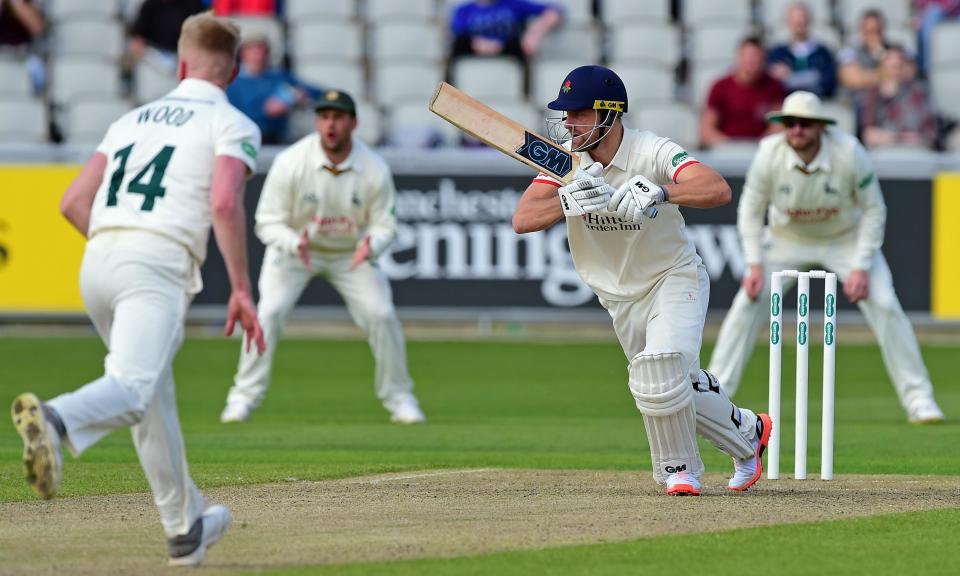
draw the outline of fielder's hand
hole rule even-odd
[[[856,303],[869,297],[869,273],[861,269],[855,269],[851,271],[843,285],[843,291],[851,303]]]
[[[635,175],[617,190],[610,199],[606,207],[607,212],[615,212],[621,220],[640,222],[644,214],[650,218],[655,218],[657,214],[656,204],[667,203],[669,199],[666,189],[653,183],[653,182],[641,175]]]
[[[742,280],[741,284],[749,299],[755,301],[760,294],[764,286],[764,269],[762,265],[758,264],[751,264],[748,269]]]
[[[309,226],[301,232],[299,243],[297,246],[297,255],[306,268],[310,271],[311,267],[309,248]]]
[[[353,255],[349,270],[350,269],[352,271],[363,262],[369,259],[371,254],[370,245],[370,236],[365,236],[358,245]]]
[[[614,191],[613,187],[606,183],[602,175],[602,164],[596,162],[585,170],[578,170],[577,179],[565,186],[561,187],[558,191],[564,216],[569,217],[576,217],[605,209],[610,198]]]
[[[236,323],[240,323],[246,337],[246,349],[249,353],[252,343],[256,344],[258,354],[263,354],[266,347],[263,332],[258,320],[255,306],[248,292],[235,289],[231,294],[228,302],[225,335],[229,336],[233,334]]]

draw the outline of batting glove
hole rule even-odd
[[[621,220],[640,222],[644,214],[650,218],[655,218],[658,212],[655,206],[669,201],[669,197],[666,189],[654,183],[642,175],[636,175],[631,178],[612,195],[606,207],[607,212],[615,212]]]
[[[578,170],[577,179],[565,186],[561,187],[558,191],[563,212],[565,217],[577,217],[588,213],[597,212],[605,209],[613,194],[616,190],[607,183],[602,176],[602,164],[596,162],[585,170]]]

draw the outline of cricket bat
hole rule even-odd
[[[579,164],[579,156],[528,130],[521,125],[443,81],[432,96],[429,109],[464,132],[538,171],[544,172],[564,183],[574,180]]]

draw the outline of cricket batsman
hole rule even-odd
[[[566,220],[570,248],[577,271],[609,313],[628,362],[628,386],[643,418],[650,447],[654,479],[666,488],[667,495],[699,495],[704,467],[698,449],[697,432],[733,458],[735,472],[728,484],[729,490],[744,491],[761,477],[761,457],[774,424],[768,416],[733,406],[712,374],[700,369],[699,356],[709,296],[709,278],[687,232],[678,207],[709,208],[729,203],[732,194],[726,180],[669,139],[624,127],[621,116],[629,110],[625,84],[612,70],[601,66],[582,66],[571,71],[562,82],[557,98],[547,106],[563,114],[548,125],[552,138],[581,156],[578,178],[566,186],[541,172],[522,195],[512,221],[518,234],[546,229],[561,219]]]
[[[823,114],[821,100],[812,93],[798,90],[785,99],[782,110],[767,115],[770,121],[782,123],[785,130],[762,140],[748,172],[738,210],[738,224],[747,266],[742,284],[723,323],[710,364],[710,371],[718,375],[723,389],[732,397],[753,350],[759,329],[767,322],[769,290],[765,280],[771,272],[788,269],[807,270],[818,267],[837,273],[847,298],[859,307],[877,338],[886,367],[910,423],[932,423],[944,421],[944,416],[934,399],[933,390],[915,335],[895,293],[890,270],[880,248],[883,242],[886,209],[877,177],[865,149],[855,137],[827,127],[835,121]],[[789,290],[787,278],[783,289]]]

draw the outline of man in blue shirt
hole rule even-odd
[[[291,110],[297,105],[319,97],[321,90],[301,82],[287,72],[273,68],[270,64],[270,44],[265,36],[255,35],[244,42],[240,52],[241,67],[237,77],[229,87],[227,93],[230,103],[241,111],[256,123],[262,132],[263,144],[283,144],[288,142],[288,123]]]
[[[513,56],[523,61],[535,54],[544,36],[560,22],[563,9],[560,5],[520,0],[474,0],[457,6],[451,20],[451,29],[454,39],[451,57],[466,55],[491,56],[502,55]]]
[[[824,99],[832,97],[836,91],[837,75],[835,59],[827,48],[809,37],[809,29],[811,18],[807,5],[798,2],[787,8],[786,25],[790,32],[790,42],[776,46],[768,53],[769,73],[783,83],[788,93],[800,90],[812,92]]]

